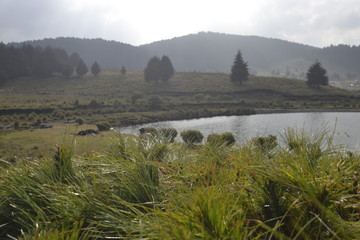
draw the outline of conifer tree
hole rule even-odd
[[[150,82],[155,81],[157,83],[161,76],[161,60],[156,55],[149,60],[147,65],[144,71],[144,75],[145,81]]]
[[[231,73],[230,78],[232,82],[239,82],[240,84],[245,81],[249,79],[248,78],[249,75],[247,62],[244,62],[240,49],[235,57],[233,65],[231,69]]]
[[[126,70],[124,66],[122,66],[121,71],[122,75],[125,75],[126,74]]]
[[[163,56],[161,61],[159,57],[155,56],[149,60],[147,65],[144,71],[145,81],[153,81],[158,82],[158,80],[160,80],[164,82],[168,81],[173,75],[174,73],[174,69],[170,59],[166,56]]]
[[[67,78],[68,78],[74,73],[74,69],[73,65],[69,62],[64,62],[66,63],[63,63],[62,67],[61,74]]]
[[[93,75],[94,73],[95,77],[98,77],[96,76],[100,73],[101,69],[98,63],[95,61],[91,67],[91,71]]]
[[[83,61],[84,60],[80,59],[79,63],[76,68],[76,72],[79,77],[81,77],[87,73],[88,72],[88,68],[87,67]]]
[[[170,59],[169,58],[169,57],[164,55],[161,60],[161,80],[165,82],[167,82],[174,74],[174,69]]]
[[[308,86],[313,88],[315,87],[320,88],[320,85],[324,85],[322,86],[328,85],[328,78],[326,74],[326,70],[322,67],[320,62],[317,59],[309,68],[307,74],[307,84]]]
[[[81,59],[81,58],[75,51],[69,58],[69,62],[75,67],[77,67]]]

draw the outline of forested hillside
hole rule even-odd
[[[70,54],[76,51],[88,65],[97,60],[103,68],[114,69],[120,69],[123,65],[129,70],[143,70],[149,58],[155,55],[166,55],[170,57],[177,71],[220,72],[228,73],[236,51],[241,50],[252,74],[292,77],[303,79],[308,68],[316,59],[322,62],[328,73],[330,80],[356,80],[360,74],[360,47],[343,45],[320,48],[282,40],[253,36],[232,35],[208,32],[198,33],[138,46],[117,42],[98,39],[60,38],[25,42],[28,44],[45,47],[49,45],[58,48],[63,48]],[[17,47],[24,43],[16,43]]]

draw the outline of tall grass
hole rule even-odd
[[[159,136],[137,137],[120,134],[114,138],[112,147],[106,151],[83,157],[74,156],[70,147],[59,147],[51,158],[40,159],[32,162],[23,161],[12,165],[0,174],[0,239],[189,239],[356,239],[360,234],[360,188],[359,181],[360,157],[355,153],[345,153],[329,144],[331,139],[320,133],[315,137],[310,137],[303,132],[288,130],[282,147],[271,149],[271,154],[252,142],[239,147],[222,144],[207,144],[189,148],[187,144],[168,141]]]

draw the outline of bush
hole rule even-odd
[[[78,118],[74,121],[80,125],[81,125],[85,122],[84,121],[82,118]]]
[[[277,145],[277,137],[272,135],[270,135],[266,137],[258,137],[253,139],[254,142],[256,146],[258,146],[261,150],[265,151],[269,151],[276,147]]]
[[[148,133],[154,136],[158,134],[158,133],[157,129],[156,129],[152,127],[143,127],[145,128],[140,128],[139,130],[140,134],[144,134]]]
[[[97,107],[101,105],[100,103],[93,99],[93,101],[92,99],[88,105],[90,107],[94,107],[92,108]]]
[[[36,126],[40,126],[41,124],[41,118],[37,118],[34,124],[32,125]]]
[[[105,121],[100,121],[102,122],[97,122],[96,125],[99,131],[106,131],[110,130],[111,126],[111,124],[109,122]]]
[[[190,144],[201,143],[203,139],[203,135],[200,131],[196,130],[184,130],[186,131],[182,131],[180,135],[185,143]]]
[[[49,119],[45,116],[41,118],[43,119],[41,121],[43,122],[47,122],[48,120]]]
[[[227,146],[233,146],[236,141],[234,136],[232,133],[226,132],[227,133],[217,134],[211,134],[208,136],[207,141],[210,144],[216,145],[219,144],[223,144]]]
[[[136,94],[131,95],[131,100],[132,104],[136,104],[135,103],[138,99],[142,99],[143,97],[143,95],[139,93],[134,93]]]
[[[178,133],[176,129],[172,128],[165,128],[160,130],[160,134],[164,137],[170,141],[168,142],[174,142],[176,137],[177,137]]]
[[[30,121],[35,121],[37,119],[38,115],[34,112],[33,112],[29,114],[27,120]]]
[[[52,112],[51,117],[56,120],[61,120],[65,119],[65,112],[61,110],[56,110]]]
[[[13,124],[14,129],[18,129],[19,127],[20,126],[18,121],[15,121]]]
[[[10,123],[12,120],[12,118],[11,117],[3,116],[4,117],[0,117],[0,122]]]
[[[148,99],[148,106],[150,110],[160,110],[161,108],[162,103],[163,103],[160,97],[156,96],[153,96]]]

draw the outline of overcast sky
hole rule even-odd
[[[60,37],[100,38],[118,41],[135,45],[144,44],[163,39],[167,39],[201,31],[209,31],[243,35],[254,35],[282,39],[321,47],[340,44],[360,45],[360,0],[199,0],[0,0],[0,41],[7,42]]]

